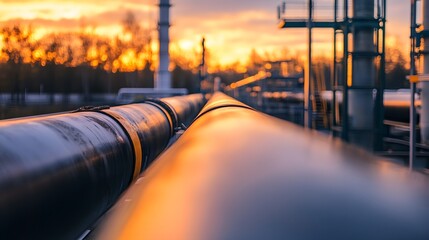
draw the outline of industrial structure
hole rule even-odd
[[[159,43],[159,63],[155,81],[155,88],[160,89],[167,89],[171,88],[171,74],[169,70],[170,59],[169,52],[169,45],[170,37],[169,39],[170,17],[170,9],[171,5],[169,0],[160,0],[159,5],[159,21],[158,25]]]
[[[278,8],[279,28],[299,28],[308,29],[309,50],[306,63],[303,89],[289,88],[265,89],[259,92],[253,90],[271,81],[271,77],[258,77],[260,74],[242,80],[232,84],[225,89],[227,93],[262,111],[270,112],[273,108],[284,110],[281,118],[293,121],[309,128],[321,130],[384,156],[394,157],[412,166],[426,168],[429,148],[425,139],[425,119],[428,112],[425,86],[429,78],[424,72],[426,54],[424,40],[428,34],[423,25],[417,23],[418,4],[411,0],[411,71],[410,76],[412,91],[397,90],[399,91],[385,90],[385,43],[386,1],[353,1],[350,10],[348,1],[333,1],[332,5],[318,5],[313,1],[308,1],[306,8],[306,17],[302,18],[302,3],[298,8],[294,7],[294,3],[283,2]],[[324,72],[327,68],[321,70],[319,64],[312,63],[312,32],[313,28],[331,29],[334,35],[333,50],[334,61],[328,73]],[[334,16],[328,14],[323,18],[313,18],[321,15],[318,7],[325,11],[329,8]],[[415,62],[420,59],[420,71]],[[427,8],[422,15],[425,22]],[[429,5],[422,2],[423,10]],[[248,83],[247,79],[257,79]],[[416,109],[420,109],[418,116]],[[414,98],[420,95],[420,99]]]
[[[409,162],[410,168],[412,168],[416,153],[416,131],[417,123],[415,94],[417,91],[417,87],[419,84],[421,100],[422,101],[419,121],[420,133],[422,143],[426,145],[429,143],[429,51],[428,53],[429,45],[429,1],[425,0],[421,0],[422,18],[422,24],[417,24],[417,17],[418,13],[417,0],[411,0],[410,29],[411,29],[410,38],[411,42],[410,51],[410,76],[409,76],[411,92],[410,103],[410,120],[409,124],[410,128],[410,145]],[[420,66],[420,70],[417,69],[416,62],[418,59],[423,64]]]
[[[333,78],[331,82],[333,92],[332,104],[332,130],[343,139],[367,148],[375,150],[381,148],[383,123],[383,96],[384,84],[385,44],[386,0],[376,1],[372,0],[352,1],[352,16],[349,16],[349,1],[344,0],[340,6],[340,0],[335,0],[332,6],[334,15],[331,20],[319,20],[313,18],[315,7],[314,0],[308,0],[307,6],[308,10],[307,18],[297,19],[288,17],[289,3],[284,1],[278,8],[279,28],[308,28],[308,60],[305,77],[305,102],[306,121],[305,125],[309,127],[313,126],[314,114],[320,109],[312,109],[312,101],[316,101],[317,97],[320,93],[313,78],[312,67],[312,29],[317,28],[333,29],[334,37],[334,51]],[[337,45],[341,40],[343,49],[339,50]],[[342,97],[339,101],[337,91]]]
[[[409,79],[414,83],[418,82],[419,87],[421,90],[421,96],[422,102],[428,104],[422,104],[420,120],[421,136],[423,143],[429,143],[429,50],[429,1],[425,0],[421,0],[422,18],[422,24],[417,23],[417,14],[418,9],[416,0],[412,0],[411,4],[411,71],[410,75],[418,78]],[[421,64],[419,72],[415,67],[415,62],[420,56]],[[413,83],[412,86],[416,86]]]
[[[302,108],[303,96],[302,92],[303,86],[303,76],[301,71],[296,71],[297,67],[296,61],[290,60],[283,60],[279,61],[270,61],[263,64],[264,68],[255,75],[246,78],[231,84],[224,89],[225,93],[258,110],[273,116],[286,120],[300,124],[304,122]]]
[[[421,72],[422,76],[421,78],[420,87],[422,90],[421,94],[422,102],[428,104],[423,104],[422,107],[420,124],[421,130],[422,139],[425,143],[429,143],[429,0],[422,0],[422,13],[423,21],[422,23],[423,29],[420,33],[421,35],[421,39],[424,43],[422,47],[420,52],[422,56],[423,65]]]

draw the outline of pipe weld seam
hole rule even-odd
[[[104,114],[108,116],[117,122],[122,128],[128,136],[132,144],[132,147],[134,155],[134,167],[133,176],[131,180],[132,181],[136,180],[138,177],[140,173],[142,165],[143,159],[143,152],[141,143],[137,132],[129,122],[119,114],[110,110],[106,109],[105,110],[97,111],[98,112]]]
[[[173,136],[176,131],[177,128],[181,125],[179,121],[179,118],[176,112],[170,104],[158,99],[145,99],[144,102],[145,103],[149,104],[156,107],[162,111],[167,118],[170,124],[171,128],[171,136]]]
[[[194,122],[201,117],[210,112],[216,110],[223,108],[227,108],[231,107],[242,108],[254,111],[256,111],[255,109],[249,106],[242,104],[244,105],[238,104],[226,104],[228,105],[216,106],[205,111],[200,113],[193,121]]]

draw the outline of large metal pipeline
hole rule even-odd
[[[0,121],[0,239],[76,239],[108,209],[112,206],[120,195],[156,157],[168,144],[181,122],[189,123],[196,115],[204,103],[202,95],[191,95],[183,97],[169,98],[164,101],[152,100],[143,103],[107,108],[85,108],[78,112],[28,118]]]
[[[224,95],[216,94],[203,109],[195,121],[175,144],[160,156],[122,197],[88,239],[285,239],[429,239],[427,221],[429,214],[429,179],[427,175],[410,171],[406,168],[369,154],[342,142],[260,113]]]

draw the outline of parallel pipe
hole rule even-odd
[[[223,95],[216,94],[203,109],[195,121],[175,144],[160,156],[157,160],[136,182],[126,193],[90,237],[92,239],[298,239],[429,239],[427,220],[429,213],[429,179],[427,175],[411,172],[406,168],[369,154],[337,140],[333,140],[314,131],[308,131],[294,125],[257,112],[242,104]]]
[[[166,147],[180,122],[189,122],[196,116],[197,110],[203,106],[203,95],[192,95],[183,97],[171,98],[162,101],[154,100],[144,103],[108,108],[81,109],[79,112],[29,118],[0,121],[0,239],[75,239],[100,217],[108,208],[112,206],[120,195],[156,157]]]
[[[410,105],[409,92],[395,91],[385,91],[383,104],[384,104],[384,116],[385,120],[395,121],[404,123],[409,122],[409,113]],[[269,101],[273,104],[277,103],[279,104],[303,104],[304,98],[302,93],[288,92],[266,92],[261,96],[267,101]],[[332,109],[331,105],[333,97],[332,91],[323,91],[321,95],[322,95],[322,99],[328,103],[328,113]],[[337,102],[341,107],[342,104],[342,99],[343,97],[341,93],[337,92],[336,96]],[[251,106],[256,105],[256,98],[250,98],[249,96],[250,100],[247,100]],[[418,110],[421,106],[421,102],[418,98],[415,103]],[[416,114],[419,115],[419,110]],[[229,95],[232,95],[231,91]]]

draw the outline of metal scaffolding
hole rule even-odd
[[[307,8],[308,12],[306,17],[289,16],[289,6],[292,10],[297,7],[297,3],[285,1],[278,8],[279,28],[307,28],[309,41],[308,64],[306,71],[305,98],[305,110],[308,128],[312,126],[316,109],[312,109],[310,102],[316,100],[317,93],[311,91],[315,81],[311,79],[312,73],[312,29],[317,28],[333,29],[334,38],[333,69],[333,77],[330,83],[333,91],[331,105],[331,123],[333,135],[372,150],[380,150],[382,146],[384,112],[383,105],[383,94],[385,82],[385,34],[386,12],[386,0],[378,0],[352,1],[353,11],[349,11],[349,0],[333,0],[332,6],[320,5],[315,4],[313,0],[308,0],[307,4],[298,6]],[[312,16],[318,16],[318,7],[322,9],[333,9],[327,16],[316,18]],[[342,52],[339,46],[342,42]],[[290,12],[301,12],[296,10]]]

